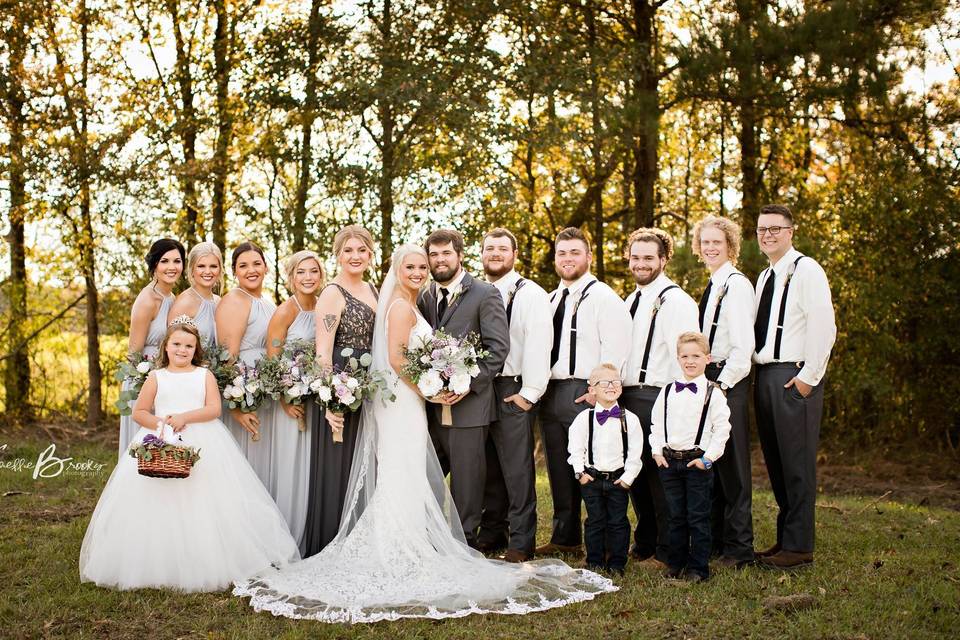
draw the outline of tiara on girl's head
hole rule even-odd
[[[189,316],[185,314],[181,314],[175,318],[171,321],[170,326],[179,325],[187,325],[191,326],[195,329],[199,330],[199,327],[195,320]]]

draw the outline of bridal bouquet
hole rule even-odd
[[[345,348],[340,354],[347,359],[346,364],[342,369],[325,371],[311,383],[310,388],[316,395],[316,400],[323,408],[339,414],[357,410],[364,400],[370,398],[379,393],[384,393],[389,400],[394,400],[395,396],[389,391],[386,378],[379,372],[371,372],[370,367],[373,358],[367,352],[356,358],[352,349]],[[343,442],[342,429],[333,428],[333,442]]]
[[[145,355],[141,352],[129,353],[126,359],[120,363],[115,378],[127,384],[121,391],[115,405],[122,416],[131,416],[135,402],[148,375],[155,367],[155,355]]]
[[[258,365],[259,375],[266,394],[276,400],[281,399],[289,405],[302,405],[315,393],[311,387],[318,376],[315,365],[315,348],[313,342],[306,340],[290,340],[285,343],[282,352],[275,356],[262,359]],[[299,417],[298,422],[299,431],[305,431],[306,427],[304,417]],[[275,340],[275,346],[280,346],[279,342]]]
[[[236,365],[232,362],[233,358],[228,350],[225,346],[214,343],[212,344],[204,344],[203,348],[204,352],[204,357],[202,365],[213,373],[217,382],[221,394],[237,375]]]
[[[490,354],[481,348],[479,335],[471,333],[459,339],[446,334],[441,331],[437,331],[430,336],[424,336],[416,343],[411,343],[405,350],[404,355],[407,361],[401,373],[414,382],[424,397],[431,398],[443,392],[447,392],[459,395],[467,393],[470,388],[471,380],[480,373],[478,362]],[[449,405],[442,405],[441,425],[452,426],[452,413]]]
[[[245,413],[253,413],[259,408],[267,397],[264,387],[260,378],[260,373],[256,367],[248,365],[240,360],[233,365],[235,376],[225,387],[223,391],[223,396],[227,401],[230,409],[238,409]],[[253,434],[250,438],[254,441],[259,441],[259,434]]]

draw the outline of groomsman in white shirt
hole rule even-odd
[[[632,319],[631,343],[624,371],[624,391],[620,402],[640,418],[645,442],[649,442],[652,409],[662,387],[681,377],[682,373],[676,356],[677,340],[682,333],[699,330],[697,305],[689,295],[667,277],[664,270],[673,253],[673,238],[663,230],[652,228],[640,228],[628,237],[626,256],[637,287],[621,304]],[[662,563],[666,563],[668,547],[668,508],[656,465],[652,459],[649,447],[644,447],[642,472],[632,485],[631,492],[637,523],[630,555],[639,560],[653,558]]]
[[[592,257],[590,246],[583,232],[572,226],[559,232],[555,244],[555,267],[562,283],[550,296],[553,320],[553,340],[550,354],[551,380],[541,402],[540,422],[554,509],[551,543],[536,548],[538,554],[582,551],[582,534],[579,484],[568,461],[568,430],[574,419],[587,406],[589,373],[600,363],[609,362],[620,370],[630,349],[630,319],[618,295],[608,286],[589,273]]]
[[[548,295],[537,283],[521,277],[514,269],[518,253],[516,237],[506,228],[494,228],[483,237],[481,258],[486,278],[500,293],[505,307],[510,334],[510,349],[501,372],[493,381],[499,416],[490,425],[487,446],[487,470],[483,517],[478,538],[478,549],[485,551],[508,539],[504,561],[523,562],[533,557],[537,525],[533,427],[537,404],[546,390],[550,375],[550,354],[553,332],[551,307]]]
[[[816,261],[793,248],[794,225],[792,211],[786,205],[775,204],[762,207],[757,224],[757,236],[760,248],[770,261],[770,266],[761,273],[757,281],[754,361],[757,365],[755,398],[758,432],[773,491],[779,508],[776,543],[770,548],[757,554],[762,564],[774,568],[789,569],[812,564],[815,533],[816,457],[823,406],[823,380],[836,334],[836,328],[831,293],[825,272]]]
[[[692,237],[692,251],[698,254],[712,275],[700,299],[699,316],[700,331],[708,340],[712,360],[706,367],[706,378],[718,384],[725,394],[730,413],[731,430],[725,453],[715,464],[713,546],[720,554],[720,565],[739,568],[754,560],[752,517],[752,488],[748,412],[751,360],[754,349],[754,293],[752,284],[746,276],[735,267],[740,251],[741,227],[726,217],[708,216],[694,227]]]

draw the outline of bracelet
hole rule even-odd
[[[700,459],[704,466],[707,470],[711,469],[713,462],[704,456]]]

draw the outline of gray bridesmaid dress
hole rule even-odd
[[[361,428],[361,409],[345,414],[342,444],[333,442],[331,430],[326,421],[324,413],[318,406],[310,428],[312,432],[309,482],[309,496],[305,530],[301,544],[301,553],[304,558],[318,553],[336,536],[339,526],[358,434]],[[345,299],[345,304],[335,336],[332,358],[335,369],[343,368],[346,360],[341,354],[344,348],[353,348],[355,358],[364,353],[369,353],[372,345],[375,311],[334,282],[330,284],[339,288]]]
[[[156,315],[150,323],[142,352],[146,356],[155,356],[159,351],[159,346],[166,334],[168,313],[175,299],[175,295],[171,294],[163,299]],[[132,416],[121,416],[120,421],[119,446],[119,460],[123,458],[127,453],[130,443],[141,426],[133,420]],[[122,386],[123,391],[127,389],[129,386],[125,381]]]
[[[260,422],[260,440],[253,441],[249,432],[238,422],[234,419],[226,403],[224,403],[224,422],[237,442],[239,447],[265,486],[269,481],[270,453],[273,411],[272,404],[269,400],[256,411]],[[274,304],[264,297],[256,298],[240,288],[241,293],[251,298],[251,306],[246,329],[241,341],[238,359],[247,365],[254,366],[265,356],[268,324],[276,308]]]
[[[219,296],[214,295],[211,299],[207,299],[191,288],[187,290],[200,300],[200,305],[196,314],[193,319],[197,325],[201,338],[205,345],[210,345],[217,344],[217,340],[215,318],[215,311],[220,299]]]
[[[311,433],[317,405],[311,400],[304,403],[306,431],[300,431],[298,421],[287,415],[279,401],[273,403],[273,412],[271,438],[271,458],[267,488],[284,517],[294,539],[301,545],[306,520],[309,484]],[[287,341],[297,340],[315,343],[315,312],[301,309],[288,329],[286,337]],[[299,300],[293,299],[299,307]]]

